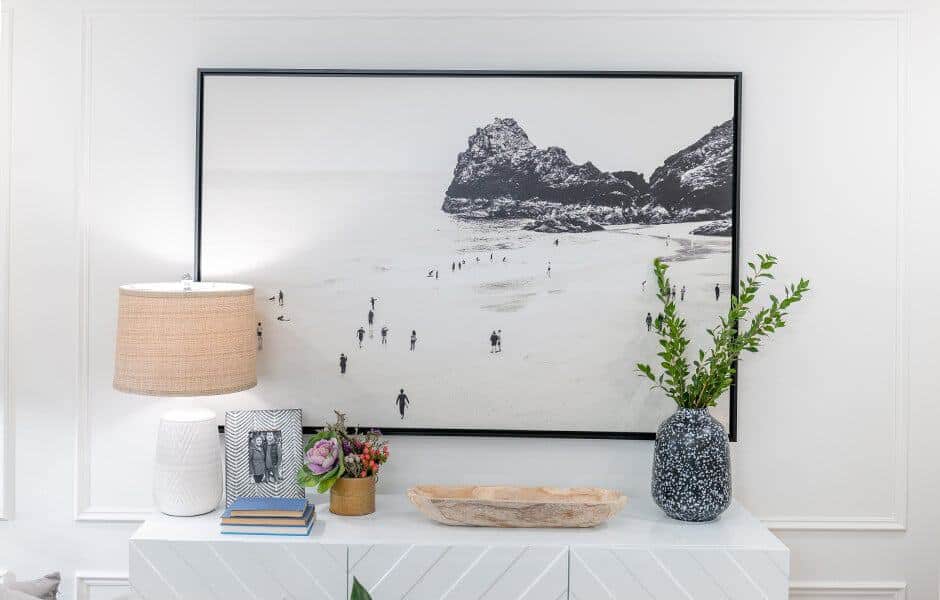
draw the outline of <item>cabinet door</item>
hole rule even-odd
[[[695,548],[655,549],[600,547],[572,547],[570,561],[570,600],[625,599],[749,600],[755,598],[774,600],[786,600],[788,592],[788,571],[789,559],[787,551],[727,550],[720,548]]]
[[[259,600],[293,598],[324,600],[346,600],[346,545],[334,546],[317,544],[237,541],[221,542],[142,541],[130,543],[130,581],[138,595],[145,599],[179,598],[188,599],[224,598],[228,600]]]
[[[354,576],[378,599],[443,600],[485,599],[490,600],[554,600],[567,598],[567,549],[563,546],[456,546],[434,545],[354,545],[349,547],[350,587]]]

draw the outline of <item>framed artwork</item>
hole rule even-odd
[[[252,283],[258,291],[259,387],[233,400],[243,407],[301,400],[306,426],[321,424],[337,409],[348,415],[348,422],[392,433],[649,439],[674,406],[634,372],[635,362],[653,359],[659,347],[653,324],[660,312],[651,265],[656,256],[668,261],[676,299],[697,345],[736,293],[741,81],[740,73],[266,70],[203,69],[198,76],[196,278]],[[714,411],[736,438],[736,385]]]
[[[298,409],[279,409],[275,410],[242,410],[226,412],[224,436],[225,446],[225,476],[226,506],[230,505],[239,497],[265,497],[304,498],[304,489],[296,482],[296,475],[302,465],[303,453],[302,411]]]

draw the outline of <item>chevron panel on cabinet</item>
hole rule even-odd
[[[563,546],[537,546],[507,545],[503,546],[449,545],[354,545],[349,547],[350,583],[355,576],[376,598],[407,598],[413,600],[454,600],[475,599],[498,600],[551,600],[567,598],[567,548]]]
[[[572,547],[570,562],[570,600],[618,599],[671,600],[676,599],[715,600],[742,600],[756,598],[771,600],[786,600],[788,591],[788,555],[786,551],[710,548],[637,548],[615,547]]]
[[[344,600],[346,596],[346,546],[337,545],[255,542],[242,537],[239,541],[203,543],[184,541],[139,541],[131,543],[130,558],[130,578],[137,593],[144,598],[225,598],[229,600],[280,600],[284,598],[302,598],[306,600]]]

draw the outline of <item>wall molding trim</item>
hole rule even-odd
[[[162,16],[197,21],[398,20],[463,20],[570,19],[581,20],[610,19],[661,20],[666,19],[756,21],[880,21],[894,24],[897,28],[898,176],[896,204],[897,297],[893,403],[894,417],[893,431],[889,432],[894,460],[893,506],[886,515],[856,516],[777,515],[759,518],[770,528],[777,531],[902,531],[907,529],[908,478],[908,351],[909,347],[908,302],[904,264],[906,243],[904,213],[908,193],[904,181],[908,152],[907,129],[909,121],[908,88],[910,21],[909,10],[813,9],[776,10],[737,10],[726,8],[687,10],[525,10],[402,10],[346,11],[324,10],[230,12],[181,10],[177,12],[139,6],[132,8],[102,8],[82,11],[81,114],[79,142],[76,150],[77,174],[75,206],[79,245],[78,262],[78,310],[79,330],[75,433],[74,512],[76,521],[140,522],[146,519],[151,509],[95,506],[91,503],[90,440],[89,405],[94,395],[90,387],[90,289],[92,268],[89,256],[90,230],[87,220],[88,184],[91,173],[93,78],[91,61],[95,18],[108,16],[147,17]],[[205,65],[219,67],[244,65]]]
[[[678,19],[751,20],[767,19],[776,20],[853,20],[863,21],[882,20],[894,21],[907,12],[902,9],[815,9],[811,8],[793,9],[744,10],[731,8],[624,9],[516,10],[483,9],[477,10],[458,9],[454,10],[403,9],[365,10],[355,11],[330,9],[276,10],[202,10],[196,11],[183,9],[171,11],[139,6],[128,8],[102,8],[85,10],[84,14],[90,16],[105,15],[160,16],[218,20],[281,19],[296,19],[327,20],[331,19],[388,20],[507,19],[583,19],[588,20],[617,18],[640,19]]]
[[[906,292],[906,235],[905,206],[908,200],[905,182],[905,171],[908,152],[907,130],[910,110],[908,95],[909,75],[910,20],[908,11],[899,11],[894,19],[897,30],[897,153],[897,193],[895,209],[896,225],[896,332],[894,357],[894,429],[893,433],[894,453],[894,507],[891,513],[885,516],[839,517],[773,516],[760,518],[770,529],[780,531],[790,530],[849,531],[903,531],[907,529],[909,429],[909,410],[910,402],[908,385],[909,375],[909,296]]]
[[[836,581],[795,581],[790,584],[790,598],[813,597],[824,597],[857,599],[859,598],[889,600],[906,600],[906,582],[886,581],[862,582]]]
[[[88,322],[90,318],[89,297],[90,280],[89,241],[87,217],[87,188],[90,177],[91,153],[91,120],[92,86],[91,61],[92,19],[83,14],[81,40],[82,53],[81,62],[81,114],[79,141],[76,152],[77,173],[75,207],[79,248],[78,259],[78,307],[77,314],[79,326],[78,354],[77,358],[74,466],[74,520],[79,521],[108,522],[142,522],[151,514],[151,510],[121,507],[97,507],[91,505],[91,468],[89,452],[89,420],[88,409],[91,396],[90,381],[90,341]]]
[[[94,588],[125,588],[129,591],[132,590],[127,573],[113,572],[85,571],[76,571],[74,577],[74,587],[76,600],[91,600]]]
[[[12,519],[14,514],[15,457],[14,450],[15,428],[14,416],[13,375],[11,365],[11,335],[13,294],[10,287],[12,238],[11,215],[12,206],[13,126],[13,92],[12,77],[13,55],[13,9],[5,8],[0,11],[0,36],[2,36],[3,52],[6,58],[3,62],[0,80],[7,91],[4,108],[8,139],[4,150],[7,154],[1,179],[6,197],[0,212],[0,233],[5,239],[2,251],[2,270],[0,288],[3,288],[3,304],[0,308],[2,323],[0,346],[0,521]]]

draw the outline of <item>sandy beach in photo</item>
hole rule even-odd
[[[217,247],[230,243],[232,253],[208,255],[203,269],[215,278],[254,282],[264,317],[265,349],[259,356],[260,387],[252,393],[269,401],[303,403],[305,423],[319,423],[337,406],[349,414],[349,422],[383,426],[504,428],[592,430],[604,422],[613,430],[653,430],[673,407],[633,372],[634,362],[655,359],[657,337],[646,331],[645,316],[660,311],[650,264],[656,255],[670,261],[672,280],[688,289],[680,307],[689,318],[689,330],[698,342],[727,302],[715,302],[713,287],[719,283],[723,301],[729,291],[731,238],[689,235],[699,223],[611,226],[599,232],[553,234],[524,231],[520,220],[469,220],[440,211],[440,183],[425,174],[368,176],[346,173],[277,174],[208,173],[207,184],[214,194],[227,198],[232,207],[249,206],[259,197],[279,210],[241,214],[234,208],[214,217],[204,235]],[[251,218],[256,239],[225,241],[225,232],[243,230],[225,223]],[[404,388],[411,401],[404,420],[400,420],[394,398]],[[489,337],[494,330],[502,331],[502,352],[491,353]],[[292,248],[291,253],[268,257],[264,248]],[[329,198],[328,210],[312,209],[316,198]],[[373,328],[367,322],[371,297],[376,297]],[[285,306],[267,299],[283,289]],[[340,373],[339,354],[348,356],[347,373]],[[362,349],[355,334],[360,326],[366,330]],[[415,351],[409,349],[412,330],[418,335]],[[381,344],[381,327],[388,326],[387,344]],[[263,232],[279,232],[269,240]]]
[[[655,362],[659,339],[645,324],[660,313],[651,266],[655,257],[667,259],[694,348],[728,305],[732,248],[734,85],[730,79],[339,77],[214,77],[205,89],[201,218],[201,278],[247,282],[256,285],[263,347],[258,359],[259,386],[227,400],[232,408],[301,406],[305,425],[332,421],[334,408],[346,412],[348,423],[382,427],[623,432],[651,433],[675,407],[635,372],[636,362]],[[409,400],[403,419],[395,400],[403,390]],[[727,421],[728,403],[723,402],[716,415]]]

